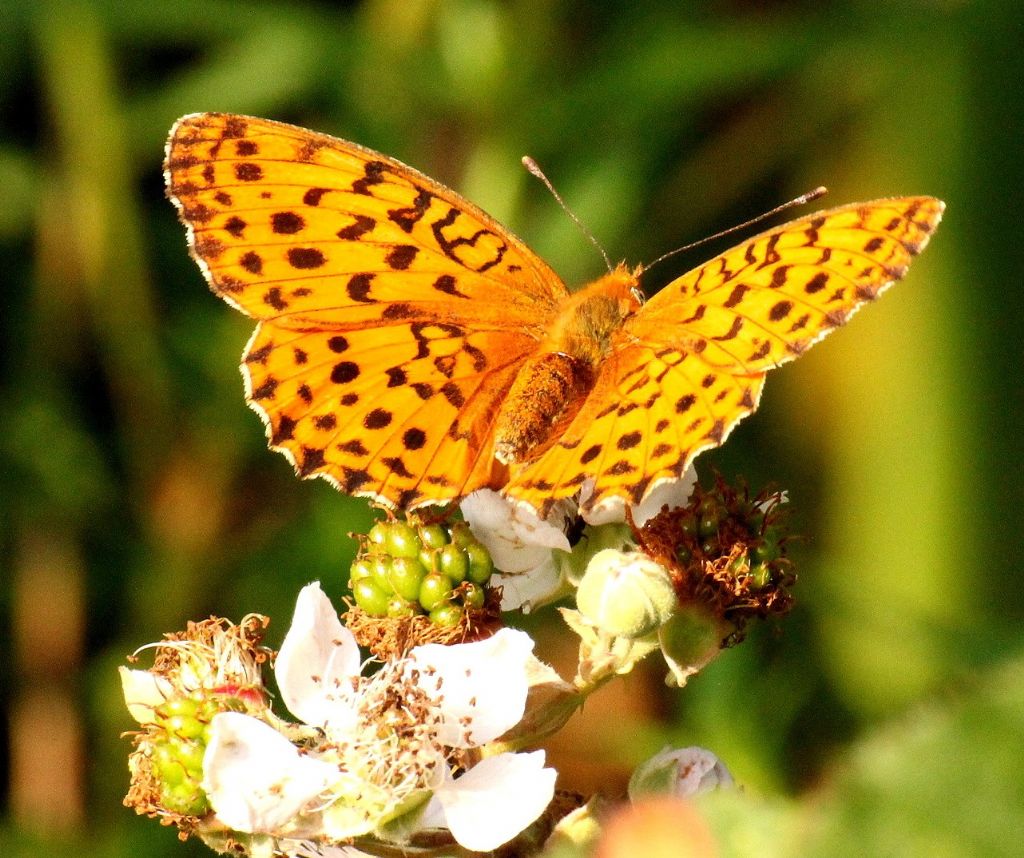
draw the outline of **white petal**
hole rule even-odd
[[[528,612],[562,595],[564,583],[563,564],[556,561],[551,551],[547,551],[544,561],[528,572],[508,574],[497,572],[491,580],[491,585],[498,585],[502,586],[501,611],[510,611],[522,608]]]
[[[638,526],[642,526],[651,518],[658,514],[663,506],[667,505],[671,508],[686,506],[696,481],[696,472],[692,464],[681,477],[658,482],[650,493],[639,505],[633,506],[631,510],[634,522]],[[581,515],[587,523],[594,525],[625,521],[625,503],[620,497],[611,497],[594,506],[590,511],[582,511]],[[581,492],[581,510],[585,501],[593,493],[593,481],[587,481]]]
[[[497,568],[506,573],[528,572],[550,558],[552,549],[570,551],[570,544],[561,526],[564,522],[565,510],[557,505],[544,521],[527,505],[513,501],[489,489],[480,489],[463,500],[460,506],[474,536],[488,549]]]
[[[460,844],[473,851],[490,851],[509,841],[539,817],[553,797],[557,773],[554,769],[544,768],[545,757],[543,750],[530,753],[500,754],[483,760],[457,779],[442,786],[434,795],[443,810],[445,825]]]
[[[347,703],[351,678],[360,674],[360,655],[356,641],[350,631],[342,625],[332,604],[316,582],[305,586],[299,595],[291,625],[276,660],[275,673],[283,700],[291,712],[307,724],[321,727],[330,721],[336,724],[352,717],[352,707]]]
[[[134,670],[121,666],[119,670],[124,698],[130,714],[140,725],[154,722],[154,709],[175,695],[172,684],[164,678],[145,670]]]
[[[430,695],[436,698],[444,720],[438,740],[444,745],[463,748],[480,746],[500,736],[517,723],[523,717],[529,684],[527,670],[534,643],[527,633],[512,629],[504,629],[484,641],[449,646],[433,644],[416,647],[411,651],[409,667],[419,670],[419,685]]]
[[[211,737],[203,760],[204,778],[202,784],[219,819],[232,830],[251,833],[274,833],[287,824],[306,804],[314,799],[339,777],[336,767],[302,754],[283,736],[264,722],[243,714],[230,712],[217,714],[211,722]]]

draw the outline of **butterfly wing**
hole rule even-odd
[[[766,371],[801,354],[905,274],[912,258],[923,249],[942,216],[943,203],[930,197],[909,197],[844,206],[783,225],[747,241],[671,282],[623,326],[585,406],[560,440],[537,461],[513,474],[509,494],[537,506],[549,498],[570,496],[587,480],[593,480],[589,508],[618,499],[638,504],[659,482],[680,476],[699,451],[720,445],[735,425],[757,407]]]
[[[455,193],[401,163],[354,144],[292,126],[249,117],[210,113],[185,116],[171,130],[165,167],[168,192],[188,230],[190,248],[215,293],[259,323],[245,351],[242,366],[248,400],[265,421],[271,446],[287,455],[301,476],[325,476],[347,491],[404,507],[451,500],[483,485],[500,485],[505,478],[490,456],[493,416],[517,369],[535,349],[566,290],[559,278],[516,237]]]

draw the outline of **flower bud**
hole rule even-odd
[[[662,626],[674,613],[677,603],[677,596],[668,572],[663,567],[640,552],[624,552],[614,549],[604,549],[595,555],[588,566],[577,591],[577,605],[581,614],[596,627],[609,635],[633,639],[645,636]]]
[[[634,801],[641,796],[653,793],[668,794],[686,798],[721,787],[731,787],[735,781],[722,762],[711,752],[698,746],[679,749],[666,748],[639,766],[630,780],[628,791],[630,799]]]

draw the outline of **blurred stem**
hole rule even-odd
[[[36,34],[42,71],[42,86],[54,137],[49,182],[44,179],[40,234],[40,290],[43,294],[43,317],[39,321],[45,343],[59,350],[67,331],[47,329],[46,307],[78,300],[87,314],[87,321],[67,320],[92,329],[116,413],[116,425],[124,426],[123,463],[139,485],[147,483],[168,441],[163,435],[172,424],[167,373],[157,339],[158,316],[143,262],[140,213],[135,205],[134,171],[129,159],[115,87],[111,49],[94,9],[88,3],[41,4],[36,19]]]

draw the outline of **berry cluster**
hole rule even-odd
[[[766,518],[765,507],[771,513],[776,502],[763,505],[750,502],[739,502],[736,497],[723,496],[719,491],[704,495],[679,521],[683,539],[676,546],[676,559],[682,567],[687,568],[694,560],[711,561],[723,556],[731,556],[729,568],[733,573],[747,576],[749,586],[757,591],[782,578],[777,562],[782,558],[784,546],[779,526]]]
[[[427,615],[434,624],[443,627],[454,627],[460,623],[466,610],[484,608],[488,583],[494,570],[493,562],[486,548],[476,540],[465,523],[439,524],[416,524],[392,520],[378,522],[369,530],[364,547],[351,566],[350,585],[357,606],[369,616],[399,618]]]
[[[224,702],[192,695],[168,700],[155,708],[150,758],[150,769],[159,791],[158,805],[165,810],[183,816],[201,817],[210,810],[207,797],[200,785],[203,777],[203,759],[209,737],[209,726],[214,714],[225,709]]]
[[[740,628],[748,617],[785,613],[791,605],[789,590],[795,579],[786,555],[788,537],[784,524],[784,497],[780,492],[764,491],[752,498],[744,485],[734,489],[718,477],[713,488],[705,489],[697,485],[687,507],[664,510],[646,523],[640,534],[641,542],[647,552],[672,570],[677,590],[683,600],[693,599],[712,606],[719,614],[731,620]]]

